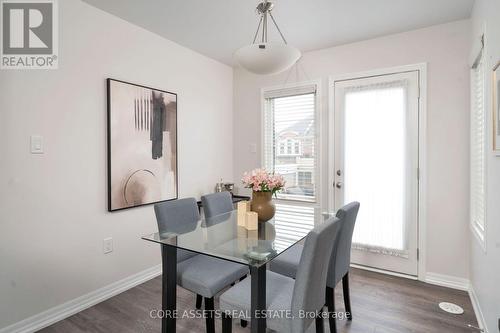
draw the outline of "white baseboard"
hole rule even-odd
[[[417,277],[395,272],[373,268],[371,267],[355,264],[351,263],[351,267],[370,271],[384,274],[393,276],[405,278],[413,280],[420,280],[423,282],[431,284],[464,291],[469,291],[470,285],[469,280],[452,276],[429,272],[426,273],[424,278],[422,279],[417,278]]]
[[[128,277],[70,301],[54,307],[43,312],[1,329],[0,333],[31,333],[46,327],[75,314],[101,302],[134,287],[160,275],[161,273],[161,264],[153,267]]]
[[[460,290],[465,291],[469,291],[470,287],[470,282],[468,279],[435,273],[427,272],[424,282],[431,284]]]
[[[369,271],[388,275],[393,276],[404,278],[412,280],[417,280],[417,277],[405,274],[375,268],[367,266],[356,264],[351,263],[350,266],[354,268],[365,270]]]
[[[472,285],[470,285],[469,290],[469,296],[476,316],[479,328],[483,329],[484,333],[488,333],[488,330],[486,326],[486,322],[481,309],[479,301]]]

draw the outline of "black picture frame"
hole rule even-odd
[[[106,78],[107,99],[106,106],[107,110],[107,135],[106,133],[107,141],[107,199],[108,212],[114,212],[121,211],[133,208],[148,206],[153,204],[175,200],[179,199],[179,188],[178,155],[179,157],[178,150],[179,146],[178,141],[178,109],[179,101],[178,94],[176,93],[148,86],[111,78]],[[175,130],[175,197],[167,199],[155,201],[118,208],[112,208],[112,202],[113,199],[112,194],[112,132],[111,115],[112,111],[111,96],[112,92],[111,87],[112,82],[120,83],[167,94],[175,96],[176,105]]]

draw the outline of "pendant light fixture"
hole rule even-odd
[[[276,74],[285,71],[294,65],[301,56],[301,52],[298,49],[288,45],[286,40],[276,22],[271,12],[274,6],[272,2],[265,0],[257,6],[257,12],[260,16],[260,20],[252,44],[242,47],[235,52],[234,57],[241,66],[252,73],[264,75]],[[268,42],[268,19],[271,19],[284,43],[278,42]],[[257,41],[260,35],[260,42]]]

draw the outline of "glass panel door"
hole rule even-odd
[[[417,224],[418,182],[417,178],[418,162],[418,72],[410,72],[366,78],[335,82],[335,120],[336,126],[335,159],[336,181],[335,195],[337,208],[349,202],[358,201],[361,205],[353,236],[353,262],[361,265],[413,275],[417,275]]]

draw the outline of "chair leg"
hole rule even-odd
[[[222,333],[232,333],[232,318],[228,315],[225,313],[223,313],[222,316]]]
[[[326,291],[326,300],[328,311],[329,323],[330,329],[330,333],[336,333],[337,331],[336,325],[335,306],[335,296],[334,289],[327,286]]]
[[[202,303],[203,297],[201,295],[197,294],[196,297],[196,309],[199,309],[197,310],[201,309],[202,305]]]
[[[352,319],[352,315],[350,299],[349,277],[349,273],[346,273],[344,277],[342,279],[343,293],[345,308],[347,318],[350,322]]]
[[[206,298],[205,296],[205,307],[206,327],[206,332],[209,333],[215,333],[215,328],[214,309],[214,298]]]
[[[324,333],[324,323],[323,318],[321,313],[319,313],[316,318],[315,320],[316,332],[317,333]]]
[[[241,327],[243,327],[243,328],[247,327],[248,323],[249,322],[243,319],[241,319],[240,322]],[[245,275],[239,279],[240,282],[244,280],[247,276],[248,275]]]

